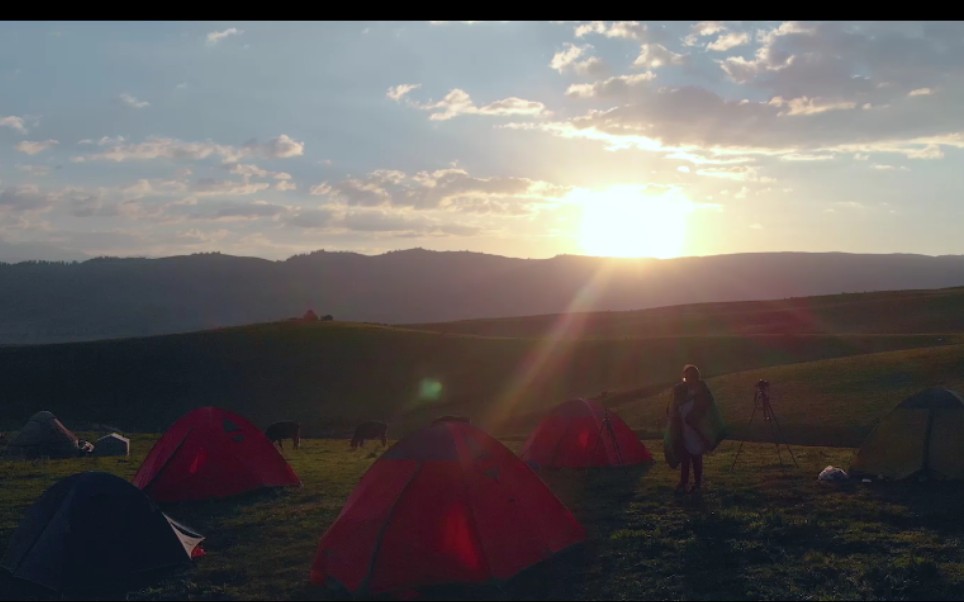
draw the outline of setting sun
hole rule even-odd
[[[670,258],[678,256],[683,252],[686,235],[686,217],[692,208],[692,203],[678,190],[657,191],[638,186],[620,186],[601,191],[580,191],[575,198],[582,212],[578,236],[579,244],[584,252],[594,256]]]

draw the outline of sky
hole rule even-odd
[[[220,22],[216,21],[0,21],[0,261],[79,260],[97,256],[160,257],[208,252],[279,260],[320,250],[376,254],[413,248],[543,259],[561,254],[664,258],[754,252],[810,252],[964,254],[964,22],[858,21],[803,22],[303,21]]]

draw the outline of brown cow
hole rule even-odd
[[[267,438],[278,445],[279,449],[283,449],[283,439],[292,439],[295,450],[300,448],[300,424],[294,421],[282,421],[270,425],[265,431]]]
[[[387,445],[387,430],[388,426],[386,423],[377,421],[367,421],[358,425],[351,441],[351,449],[363,446],[366,439],[380,439],[383,446]]]

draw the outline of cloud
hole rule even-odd
[[[278,137],[274,138],[263,144],[258,144],[255,140],[249,143],[245,148],[252,154],[269,158],[287,158],[304,155],[304,143],[296,141],[283,134]]]
[[[17,169],[22,172],[29,174],[33,176],[42,176],[50,174],[51,169],[49,166],[43,165],[17,165]]]
[[[671,51],[661,44],[643,44],[637,57],[632,64],[637,67],[645,67],[650,69],[654,69],[668,65],[675,65],[682,64],[684,59],[683,55]]]
[[[231,27],[222,31],[217,31],[209,32],[206,37],[207,43],[210,45],[214,45],[226,38],[233,35],[239,35],[245,32],[244,30],[240,30],[234,27]]]
[[[297,227],[310,229],[327,227],[333,223],[335,215],[333,210],[326,208],[317,208],[313,209],[303,209],[295,212],[285,220],[286,223]]]
[[[719,21],[701,21],[691,26],[691,34],[702,37],[710,36],[725,30],[725,25]]]
[[[544,104],[540,102],[527,100],[515,97],[501,99],[480,107],[475,105],[468,93],[460,89],[453,89],[440,101],[433,103],[421,103],[410,101],[410,105],[422,110],[431,111],[430,120],[437,121],[448,120],[461,115],[505,116],[522,115],[538,117],[550,114]]]
[[[749,43],[750,39],[749,35],[745,32],[730,32],[719,36],[716,40],[706,45],[706,49],[717,52],[724,52],[736,47]]]
[[[592,34],[601,35],[608,38],[623,38],[637,40],[642,40],[648,30],[646,24],[634,21],[625,21],[608,23],[601,21],[594,21],[592,22],[578,25],[575,29],[575,35],[580,38]]]
[[[105,137],[98,142],[98,146],[107,147],[104,151],[72,157],[71,162],[84,162],[98,160],[121,162],[136,160],[169,159],[178,160],[201,160],[213,157],[219,157],[223,163],[234,163],[250,157],[271,158],[286,158],[304,155],[304,143],[296,141],[283,134],[262,144],[252,140],[239,147],[206,142],[186,142],[171,138],[157,137],[149,137],[145,142],[134,144],[128,143],[122,138],[109,139]]]
[[[251,178],[271,178],[279,181],[274,187],[275,190],[287,191],[296,189],[297,187],[294,183],[290,182],[291,178],[290,174],[286,172],[276,171],[270,171],[253,164],[234,163],[225,165],[232,174],[241,175],[245,183],[249,182]]]
[[[560,73],[571,71],[581,75],[599,75],[604,73],[608,70],[604,62],[597,57],[589,57],[583,60],[577,60],[594,48],[590,45],[577,46],[567,42],[564,50],[556,52],[550,62],[549,66]]]
[[[756,167],[751,166],[739,165],[740,166],[718,167],[707,167],[701,168],[695,171],[696,175],[706,177],[711,177],[736,181],[748,181],[766,183],[775,181],[771,178],[760,176]]]
[[[352,211],[345,215],[342,224],[347,229],[359,231],[404,231],[423,230],[426,222],[421,219],[405,215],[390,214],[379,211]]]
[[[119,95],[119,99],[124,105],[137,109],[145,108],[151,104],[147,101],[140,100],[130,94],[125,92]]]
[[[226,240],[230,235],[230,231],[226,229],[207,230],[203,230],[196,228],[191,228],[186,230],[182,230],[176,233],[175,237],[180,240],[188,241],[190,243],[205,243],[220,242]]]
[[[781,110],[777,115],[782,116],[812,115],[829,111],[844,110],[851,110],[856,108],[856,103],[852,101],[825,101],[818,99],[804,97],[786,100],[778,96],[770,99],[769,104],[777,107],[786,108],[786,110]]]
[[[227,166],[232,174],[240,175],[246,178],[253,177],[267,177],[270,173],[269,171],[252,164],[247,164],[235,163]]]
[[[0,117],[0,126],[11,128],[23,134],[27,134],[27,130],[23,118],[16,116],[6,116],[4,117]]]
[[[46,209],[52,205],[53,201],[49,193],[41,192],[37,186],[33,185],[25,185],[21,186],[8,187],[0,191],[0,211],[7,210],[16,212],[38,210]]]
[[[77,250],[65,248],[60,245],[60,241],[55,242],[35,241],[10,241],[0,239],[0,261],[7,263],[16,263],[24,261],[83,261],[90,258],[90,256]]]
[[[387,97],[395,101],[399,101],[410,92],[420,87],[421,84],[400,84],[395,86],[390,87],[387,92]]]
[[[663,60],[679,60],[679,64],[666,65],[681,83],[672,86],[623,75],[570,86],[565,94],[572,98],[605,100],[609,106],[594,108],[563,121],[506,124],[501,127],[544,131],[556,136],[597,140],[608,150],[634,149],[712,161],[727,156],[825,155],[848,150],[864,154],[893,153],[916,159],[942,158],[948,148],[957,148],[964,129],[964,65],[950,57],[964,55],[964,23],[876,22],[789,22],[761,28],[746,40],[746,53],[713,60],[725,85],[713,88],[688,82],[716,82],[712,73],[692,62],[658,55],[662,46],[648,44],[640,62],[651,66]],[[722,24],[702,25],[703,39],[719,39],[728,34]]]
[[[572,97],[585,98],[618,96],[627,92],[630,87],[642,85],[654,79],[655,75],[652,71],[639,74],[613,77],[590,84],[573,84],[566,90],[566,95]]]
[[[262,182],[249,182],[219,181],[209,178],[205,178],[197,181],[191,192],[198,196],[222,196],[249,195],[264,191],[270,187],[270,183]]]
[[[216,205],[195,206],[191,211],[190,215],[195,218],[209,219],[215,221],[246,221],[281,218],[291,211],[289,207],[264,201],[254,201],[249,203],[231,202],[220,203]]]
[[[15,147],[18,151],[32,156],[40,153],[60,143],[57,140],[49,139],[42,141],[20,141]]]
[[[71,215],[82,218],[95,217],[106,217],[115,216],[120,214],[117,203],[109,201],[100,191],[86,191],[79,189],[74,189],[67,191],[64,195],[70,208]]]
[[[334,183],[324,182],[310,188],[310,194],[323,197],[349,207],[402,207],[416,209],[443,209],[472,213],[494,213],[515,214],[528,212],[532,206],[564,196],[570,188],[528,178],[506,177],[481,178],[473,176],[463,169],[451,168],[432,171],[420,171],[410,175],[397,170],[377,170],[362,178],[348,178]]]
[[[126,186],[119,187],[119,191],[121,198],[128,200],[138,199],[153,196],[157,197],[184,194],[188,189],[188,184],[182,180],[161,180],[139,179],[133,184]]]

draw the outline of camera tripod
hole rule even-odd
[[[799,465],[788,444],[784,441],[781,428],[770,401],[769,388],[769,382],[765,380],[759,380],[756,385],[754,391],[754,407],[747,425],[749,427],[753,422],[758,410],[762,413],[764,423],[768,425],[772,440],[776,446],[778,457],[781,467],[784,467],[780,446],[785,446],[795,466],[799,469]],[[742,439],[731,466],[731,472],[741,452],[744,442]]]

